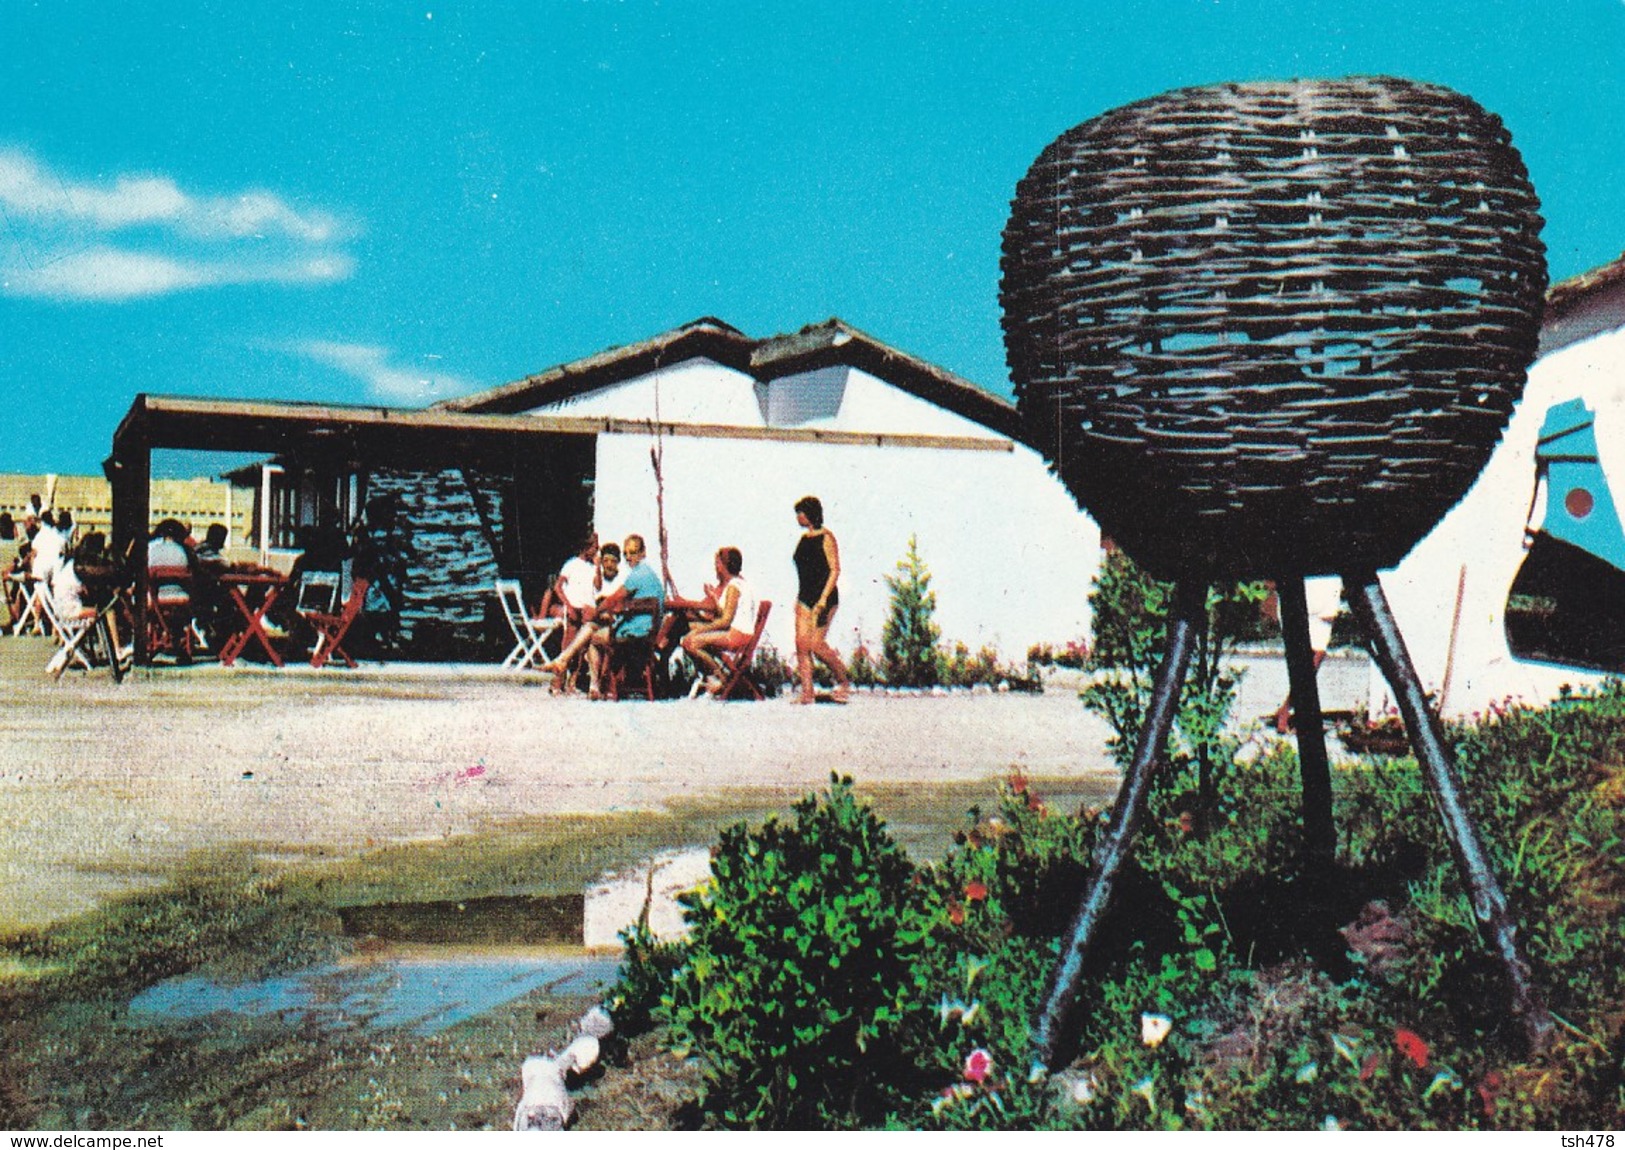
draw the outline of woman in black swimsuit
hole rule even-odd
[[[850,680],[840,655],[827,643],[827,632],[839,602],[837,586],[840,569],[837,543],[833,533],[823,527],[822,503],[814,496],[806,496],[795,504],[796,522],[805,530],[794,553],[799,585],[795,617],[797,667],[801,690],[796,702],[806,704],[815,702],[812,661],[815,656],[828,667],[836,679],[834,699],[844,703],[850,692]]]

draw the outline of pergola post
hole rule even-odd
[[[115,434],[112,454],[103,468],[112,490],[112,546],[114,554],[123,558],[134,581],[133,611],[134,617],[134,661],[138,666],[148,661],[146,619],[148,594],[147,575],[147,550],[150,509],[151,446],[144,424],[137,418],[127,418]],[[132,414],[139,410],[140,396]]]

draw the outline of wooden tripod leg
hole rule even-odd
[[[1458,868],[1467,887],[1482,937],[1502,964],[1508,983],[1513,1016],[1521,1023],[1532,1051],[1544,1048],[1553,1033],[1553,1021],[1533,985],[1529,968],[1516,940],[1516,930],[1505,899],[1466,808],[1438,718],[1432,712],[1375,573],[1344,577],[1346,593],[1373,655],[1394,692],[1411,743],[1436,802]]]
[[[1302,578],[1294,576],[1275,581],[1279,601],[1302,784],[1303,832],[1303,859],[1324,871],[1335,857],[1336,835],[1333,819],[1331,785],[1314,659],[1310,641],[1305,587]]]
[[[1156,678],[1134,756],[1115,803],[1112,822],[1095,851],[1093,867],[1050,984],[1034,1033],[1034,1074],[1046,1073],[1054,1058],[1060,1031],[1071,1011],[1087,956],[1108,906],[1119,871],[1129,855],[1147,800],[1151,781],[1176,714],[1183,682],[1198,631],[1205,625],[1206,584],[1186,580],[1177,585],[1173,615],[1170,619],[1164,657]]]

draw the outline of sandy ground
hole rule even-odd
[[[51,649],[46,638],[0,638],[0,679],[7,693],[0,727],[0,922],[38,923],[87,909],[101,897],[147,882],[196,849],[237,844],[341,855],[388,843],[484,831],[553,814],[653,810],[674,799],[706,798],[737,788],[776,788],[794,794],[821,787],[835,769],[869,784],[971,782],[1004,778],[1011,770],[1109,788],[1115,772],[1105,748],[1108,729],[1063,685],[1039,695],[856,696],[850,706],[797,707],[781,700],[755,704],[594,702],[550,696],[535,678],[518,678],[493,667],[364,667],[359,671],[202,666],[141,671],[116,686],[105,673],[71,674],[54,684],[40,673]],[[1250,670],[1238,714],[1245,718],[1271,710],[1284,688],[1284,674],[1267,659]],[[1364,686],[1364,662],[1332,660],[1321,673],[1326,707],[1346,706]]]
[[[0,638],[0,674],[8,699],[0,718],[0,922],[39,922],[83,909],[201,847],[248,843],[346,853],[385,843],[474,832],[548,814],[653,809],[676,797],[694,798],[736,787],[818,789],[835,769],[871,783],[998,779],[1017,766],[1031,775],[1110,778],[1104,726],[1079,705],[1073,693],[900,698],[860,695],[846,707],[692,702],[610,704],[550,696],[539,684],[485,667],[288,671],[208,666],[140,672],[116,686],[104,672],[51,682],[40,673],[50,650],[48,639]]]

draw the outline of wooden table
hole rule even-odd
[[[256,639],[276,668],[284,667],[284,661],[263,625],[264,618],[289,583],[288,577],[278,572],[257,568],[228,568],[218,572],[217,581],[225,589],[244,621],[244,627],[230,636],[222,645],[219,655],[221,665],[230,666],[239,657],[251,638]],[[264,588],[264,595],[256,607],[250,604],[247,593],[253,587]]]

